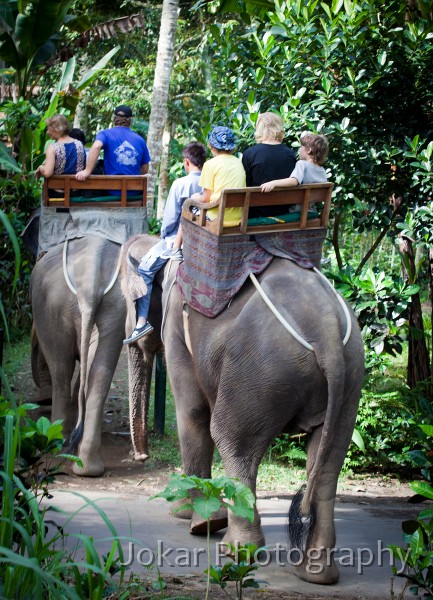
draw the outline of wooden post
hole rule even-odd
[[[154,429],[157,435],[164,436],[165,418],[166,390],[166,370],[163,351],[159,351],[156,355],[155,382],[154,411]]]

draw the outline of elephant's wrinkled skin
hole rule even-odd
[[[47,397],[52,393],[52,420],[65,419],[65,432],[70,431],[76,411],[76,403],[72,399],[71,384],[76,364],[80,361],[80,376],[74,395],[78,400],[78,423],[71,437],[71,451],[80,441],[78,454],[83,463],[83,467],[74,466],[74,470],[78,475],[97,476],[103,474],[104,468],[99,452],[101,443],[101,428],[104,404],[119,357],[125,330],[126,307],[118,277],[111,290],[104,294],[115,273],[119,258],[120,245],[92,235],[69,241],[67,266],[71,281],[77,292],[76,296],[67,286],[62,268],[63,244],[50,249],[35,265],[31,280],[31,296],[34,324],[32,356],[32,363],[35,381],[41,386],[41,395]]]
[[[249,281],[228,307],[217,318],[207,318],[192,310],[189,317],[189,332],[192,354],[187,350],[182,314],[182,302],[175,285],[170,295],[163,333],[168,371],[175,400],[184,472],[205,478],[211,477],[211,463],[214,445],[218,448],[228,476],[238,478],[255,492],[258,465],[270,443],[279,432],[307,432],[309,436],[307,468],[308,483],[300,508],[303,517],[316,513],[315,525],[308,532],[305,551],[317,549],[316,569],[310,569],[307,559],[294,570],[298,576],[312,582],[325,584],[337,582],[339,574],[332,557],[327,559],[326,550],[335,546],[334,508],[337,480],[353,431],[364,373],[363,346],[356,320],[351,310],[352,333],[346,347],[341,344],[347,329],[343,311],[330,287],[314,272],[301,269],[289,260],[275,258],[259,279],[264,289],[284,317],[315,349],[311,352],[293,338],[277,320]],[[229,525],[224,541],[263,545],[264,539],[257,511],[253,524],[229,512]]]
[[[160,335],[162,314],[161,304],[163,269],[155,275],[148,318],[154,329],[152,333],[127,346],[128,352],[129,394],[130,427],[135,459],[143,461],[148,458],[148,420],[149,400],[153,365],[156,352],[162,349],[162,344]],[[122,287],[127,307],[127,319],[126,328],[127,336],[133,330],[136,322],[135,304],[132,300],[127,275],[127,260],[132,260],[136,265],[154,244],[159,241],[156,237],[144,234],[130,239],[123,246],[122,275]],[[145,286],[140,276],[135,274],[137,286]]]

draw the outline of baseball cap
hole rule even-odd
[[[114,109],[114,115],[130,118],[133,116],[132,110],[129,106],[125,105],[121,105]]]

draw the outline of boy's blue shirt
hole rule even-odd
[[[201,171],[194,171],[174,181],[171,187],[166,203],[161,230],[161,238],[163,239],[176,236],[179,228],[182,209],[185,200],[190,197],[195,193],[202,193],[202,189],[198,184],[201,173]]]

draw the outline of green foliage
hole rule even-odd
[[[52,424],[44,417],[33,421],[27,414],[37,406],[28,404],[17,406],[1,371],[5,389],[10,397],[9,402],[0,397],[0,477],[2,482],[0,488],[1,517],[0,522],[0,594],[1,598],[33,598],[40,600],[47,598],[66,598],[76,600],[84,598],[101,598],[115,591],[118,586],[111,578],[115,573],[120,573],[120,586],[123,582],[124,569],[121,565],[124,561],[122,548],[115,529],[105,514],[97,505],[80,494],[76,494],[86,502],[83,507],[92,506],[103,520],[112,535],[113,542],[109,554],[100,558],[92,538],[81,534],[66,534],[68,520],[61,528],[50,518],[48,529],[47,506],[41,507],[41,498],[49,498],[48,485],[61,470],[61,460],[73,460],[79,463],[79,459],[60,453],[63,445],[62,425],[59,421]],[[85,560],[76,561],[68,547],[85,550]]]
[[[394,545],[390,547],[394,556],[405,565],[405,572],[398,575],[407,578],[410,591],[415,597],[432,600],[433,596],[433,508],[428,508],[419,512],[417,519],[402,522],[403,538],[406,543],[406,548]],[[422,474],[428,480],[423,482],[418,481],[411,483],[411,489],[421,496],[433,500],[433,487],[431,483],[431,472],[433,448],[433,410],[431,405],[424,408],[429,414],[430,424],[419,424],[424,439],[423,450],[410,453],[411,457],[422,467]],[[396,568],[392,569],[396,574]]]
[[[419,291],[419,286],[406,283],[401,277],[392,273],[388,275],[376,268],[367,268],[359,276],[355,273],[352,267],[348,266],[344,270],[326,272],[327,277],[335,282],[336,289],[349,301],[354,308],[362,333],[367,353],[366,362],[367,368],[378,367],[382,361],[378,357],[384,353],[392,355],[401,354],[406,336],[403,332],[408,320],[411,296]]]
[[[181,474],[172,474],[168,484],[164,490],[151,498],[163,497],[170,502],[189,499],[190,503],[182,504],[182,509],[191,508],[207,521],[213,513],[224,507],[230,510],[236,515],[247,519],[253,523],[255,499],[253,494],[249,488],[240,482],[224,476],[213,479],[203,479],[198,477]]]
[[[154,217],[152,217],[148,219],[148,233],[152,235],[160,235],[162,220]]]
[[[211,577],[224,588],[227,581],[236,581],[237,596],[242,599],[242,591],[244,587],[256,587],[255,581],[249,574],[256,569],[245,562],[244,555],[249,551],[247,546],[242,546],[240,552],[241,560],[220,570],[210,565],[210,520],[213,514],[217,512],[223,507],[240,517],[245,518],[252,523],[254,518],[255,497],[249,488],[237,480],[224,476],[213,479],[205,479],[194,476],[172,474],[168,484],[163,491],[150,498],[162,497],[171,502],[182,502],[177,510],[191,509],[207,521],[207,556],[208,560],[206,598],[208,599]]]
[[[7,181],[4,191],[3,201],[6,211],[0,211],[0,322],[6,333],[6,339],[10,340],[10,334],[19,334],[28,329],[31,320],[28,288],[33,260],[30,258],[30,254],[23,246],[22,242],[17,236],[15,232],[23,230],[27,219],[27,212],[21,212],[19,201],[16,208],[10,207],[12,187],[16,184],[16,188],[29,192],[26,199],[24,191],[22,197],[23,209],[26,202],[34,201],[32,194],[35,188],[34,181],[20,175],[16,175]]]
[[[256,580],[254,575],[259,566],[255,561],[258,555],[263,548],[259,548],[253,544],[246,544],[241,546],[230,544],[226,544],[229,555],[235,557],[235,560],[231,560],[227,562],[222,566],[212,565],[204,573],[210,573],[211,582],[218,585],[225,590],[229,582],[235,582],[237,598],[242,599],[243,595],[243,590],[247,588],[259,588],[260,583],[266,582]]]
[[[72,0],[52,0],[48,2],[41,2],[34,0],[24,3],[7,0],[3,4],[0,25],[0,59],[4,61],[8,68],[8,73],[13,73],[19,91],[17,96],[30,97],[35,80],[31,78],[41,70],[41,66],[45,64],[55,53],[59,39],[59,31],[63,24]]]

